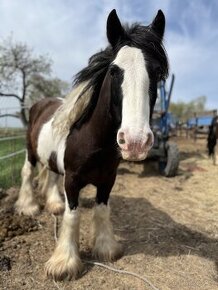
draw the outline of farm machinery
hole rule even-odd
[[[152,130],[154,134],[154,145],[150,152],[148,156],[149,159],[155,159],[158,163],[159,170],[161,174],[167,177],[172,177],[176,175],[178,169],[179,163],[179,151],[176,143],[169,142],[169,138],[173,128],[172,116],[169,112],[169,108],[175,77],[173,74],[172,77],[169,92],[167,92],[165,86],[165,82],[161,81],[158,85],[158,95],[152,118]]]

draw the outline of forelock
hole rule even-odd
[[[115,49],[117,53],[121,48],[122,47],[126,45],[133,47],[135,47],[141,49],[144,54],[149,61],[149,58],[155,59],[160,63],[162,70],[162,79],[166,79],[168,76],[168,72],[169,68],[167,54],[162,42],[162,40],[151,30],[149,26],[145,26],[138,24],[134,24],[131,26],[125,25],[125,35],[123,39],[118,43],[116,48]]]

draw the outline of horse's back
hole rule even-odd
[[[29,123],[31,126],[38,122],[39,122],[42,124],[48,121],[50,118],[58,108],[59,108],[63,101],[61,99],[53,98],[46,98],[39,101],[32,106],[30,110],[29,117]]]

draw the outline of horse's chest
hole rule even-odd
[[[100,183],[106,182],[108,178],[115,174],[119,161],[117,154],[114,150],[102,150],[102,151],[92,155],[83,166],[81,170],[82,175],[85,180],[85,183],[89,183],[93,184],[97,186]]]
[[[95,144],[91,142],[82,142],[78,136],[74,135],[69,137],[66,144],[65,157],[65,168],[67,168],[67,171],[72,171],[73,175],[75,175],[80,180],[82,184],[88,184],[90,183],[96,185],[100,182],[104,182],[110,175],[115,173],[119,162],[118,154],[115,146],[99,147]]]

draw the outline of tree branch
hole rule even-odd
[[[6,97],[13,97],[19,100],[19,101],[23,100],[16,94],[10,93],[1,93],[0,91],[0,98],[1,96]]]
[[[26,97],[26,91],[27,87],[26,80],[26,73],[24,69],[21,69],[22,74],[23,76],[22,80],[23,86],[22,101],[24,102]]]

